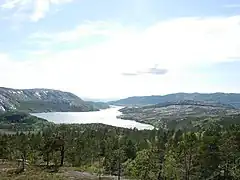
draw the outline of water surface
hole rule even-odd
[[[78,124],[99,123],[110,125],[118,127],[130,128],[145,129],[153,129],[153,126],[147,124],[139,123],[135,121],[131,120],[127,120],[119,119],[115,116],[121,115],[122,114],[118,110],[122,108],[123,107],[116,106],[112,106],[111,108],[99,111],[91,112],[57,112],[37,113],[33,113],[32,115],[45,119],[51,122],[53,122],[57,124],[63,123],[70,124],[74,123]]]

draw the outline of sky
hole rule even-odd
[[[239,82],[240,76],[240,0],[120,0],[0,0],[0,86],[14,88],[48,88],[69,91],[83,98],[104,99],[116,99],[130,96],[153,95],[161,95],[179,92],[200,92],[204,93],[219,92],[240,92],[240,86]]]

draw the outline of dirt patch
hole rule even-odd
[[[97,180],[100,178],[96,175],[94,175],[92,174],[87,172],[73,171],[68,171],[64,173],[64,176],[68,177],[68,179],[75,180]],[[101,180],[114,180],[114,177],[101,177]]]

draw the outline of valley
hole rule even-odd
[[[39,118],[45,119],[56,124],[63,124],[61,123],[68,124],[81,124],[100,123],[113,126],[132,129],[136,128],[140,130],[145,129],[153,129],[154,127],[148,124],[140,123],[133,120],[124,119],[118,118],[117,117],[122,114],[119,110],[123,107],[115,106],[109,106],[111,107],[107,109],[103,109],[99,111],[85,112],[57,112],[37,113],[32,113],[30,114]]]
[[[0,175],[4,180],[31,179],[53,179],[57,180],[70,179],[93,179],[132,179],[136,180],[175,179],[216,179],[222,178],[236,180],[240,178],[239,150],[240,128],[240,110],[237,105],[239,100],[229,99],[229,104],[221,101],[213,101],[212,94],[207,100],[186,98],[175,98],[164,101],[149,102],[145,98],[144,103],[135,100],[123,103],[113,102],[106,103],[85,101],[73,94],[54,90],[12,90],[8,88],[2,88],[0,96],[2,111],[0,115]],[[125,106],[112,106],[121,104]],[[221,95],[220,99],[224,99]]]

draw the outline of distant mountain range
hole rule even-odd
[[[104,109],[109,108],[109,105],[116,105],[127,106],[120,110],[122,113],[119,118],[130,120],[134,120],[138,122],[150,124],[156,127],[167,128],[165,129],[184,128],[197,129],[203,127],[207,127],[211,123],[225,123],[229,124],[234,123],[240,123],[240,94],[234,93],[213,93],[209,94],[195,93],[179,93],[160,96],[147,96],[131,97],[106,103],[101,102],[85,101],[77,96],[69,92],[65,92],[51,89],[15,89],[0,87],[0,123],[2,127],[7,127],[11,129],[10,125],[6,123],[10,120],[16,121],[19,124],[29,122],[39,127],[38,121],[28,114],[26,113],[47,112],[78,112],[97,111],[100,109]]]
[[[98,102],[97,103],[90,101],[85,101],[73,94],[69,92],[65,92],[57,90],[47,89],[15,89],[0,87],[0,112],[11,111],[36,112],[50,112],[54,111],[54,112],[58,111],[67,112],[77,112],[92,111],[96,111],[100,109],[110,107],[106,103]]]
[[[133,106],[141,106],[157,104],[161,103],[174,102],[182,101],[186,100],[199,101],[203,102],[222,103],[220,104],[230,105],[236,108],[240,108],[240,94],[236,93],[174,93],[176,94],[171,94],[160,96],[161,95],[147,96],[142,96],[128,97],[128,98],[115,101],[111,101],[108,103],[112,105]]]
[[[149,105],[138,107],[126,107],[119,110],[124,114],[117,116],[122,119],[133,120],[138,122],[150,124],[155,127],[159,127],[169,129],[184,129],[182,128],[198,129],[203,127],[207,127],[211,123],[218,123],[222,124],[227,122],[227,124],[236,123],[240,123],[239,118],[240,113],[240,109],[234,107],[234,106],[227,104],[216,103],[203,101],[183,100],[183,101],[170,102],[160,103],[153,105]]]
[[[138,122],[150,124],[155,127],[159,127],[169,129],[197,129],[207,127],[211,124],[217,123],[222,125],[225,124],[240,123],[240,94],[234,93],[211,93],[207,94],[201,93],[177,93],[175,94],[170,94],[162,96],[145,96],[131,97],[124,99],[109,102],[109,104],[114,105],[120,105],[126,107],[121,109],[122,115],[118,116],[120,119],[134,120]]]

